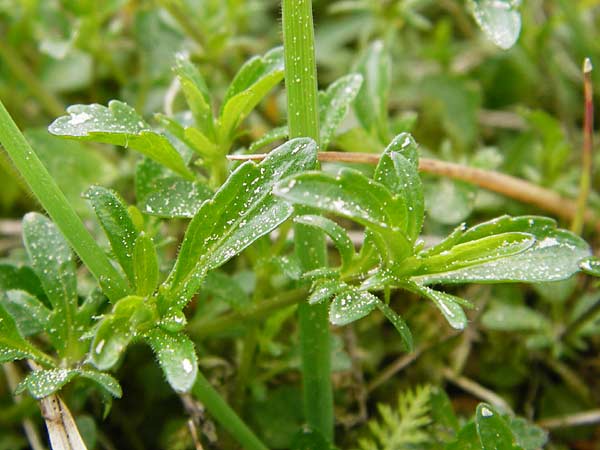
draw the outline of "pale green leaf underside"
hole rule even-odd
[[[535,243],[525,251],[509,256],[497,259],[481,264],[429,275],[420,275],[411,279],[420,284],[440,284],[477,282],[484,283],[507,282],[527,282],[531,283],[557,281],[569,278],[580,270],[580,261],[591,254],[588,244],[577,236],[565,230],[556,229],[547,231],[536,237]]]

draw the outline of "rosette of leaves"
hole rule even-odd
[[[222,265],[261,237],[269,233],[292,215],[294,209],[289,202],[272,194],[273,186],[278,182],[295,174],[314,168],[316,161],[316,145],[312,140],[300,138],[289,141],[271,152],[259,165],[249,161],[239,166],[212,197],[203,202],[189,224],[175,264],[166,279],[161,283],[155,246],[151,238],[136,226],[129,208],[116,193],[101,187],[92,187],[87,195],[107,236],[114,258],[129,281],[130,294],[116,302],[110,312],[104,315],[96,328],[89,356],[92,363],[101,370],[108,370],[116,364],[131,341],[145,341],[152,347],[170,385],[178,392],[187,392],[193,387],[197,374],[197,358],[193,343],[183,331],[186,321],[183,309],[202,284],[208,272]]]
[[[536,283],[567,279],[588,265],[591,249],[584,240],[571,232],[558,228],[552,219],[535,216],[510,217],[503,216],[470,228],[461,225],[437,245],[428,248],[418,239],[424,219],[425,209],[422,184],[419,177],[417,144],[409,134],[399,134],[383,152],[372,179],[351,168],[344,168],[335,174],[316,171],[299,173],[279,183],[275,189],[276,195],[298,206],[309,206],[325,214],[331,214],[353,220],[365,229],[361,250],[357,252],[345,229],[332,220],[321,215],[299,216],[295,220],[322,230],[329,236],[339,251],[341,264],[334,268],[323,268],[303,275],[313,281],[310,303],[330,301],[330,322],[337,325],[348,324],[365,316],[378,308],[398,329],[407,348],[412,348],[412,336],[404,321],[373,292],[394,289],[403,289],[430,299],[454,329],[463,329],[468,321],[462,307],[470,307],[470,302],[431,287],[446,284],[520,282]]]
[[[23,238],[30,266],[0,265],[0,363],[26,359],[34,361],[39,369],[30,372],[17,388],[17,392],[28,390],[34,398],[40,399],[57,391],[74,378],[86,379],[96,384],[106,398],[121,396],[121,389],[118,382],[109,374],[96,370],[88,361],[87,354],[94,326],[94,318],[106,302],[105,297],[95,289],[81,303],[78,291],[75,259],[65,239],[50,220],[38,213],[30,213],[23,218]]]

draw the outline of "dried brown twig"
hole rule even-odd
[[[576,217],[577,207],[576,201],[566,198],[555,192],[516,177],[497,172],[429,158],[420,158],[419,170],[424,173],[443,176],[473,184],[477,186],[535,206],[553,214],[563,219],[572,221]],[[336,162],[377,164],[381,155],[368,153],[324,152],[319,152],[318,159],[322,162]],[[234,161],[251,160],[263,160],[267,154],[254,154],[252,155],[228,155],[229,159]],[[589,209],[585,214],[585,221],[593,225],[596,229],[600,230],[600,221]]]

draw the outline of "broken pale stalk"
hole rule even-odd
[[[575,216],[574,216],[571,228],[574,233],[578,234],[582,233],[585,220],[585,212],[591,188],[591,181],[593,165],[593,157],[592,153],[593,143],[593,95],[591,74],[593,67],[590,59],[586,58],[583,65],[584,91],[584,102],[585,106],[583,131],[582,168],[582,172],[580,180],[580,186]]]

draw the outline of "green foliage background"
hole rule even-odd
[[[354,70],[370,70],[366,54],[376,41],[389,53],[389,107],[371,103],[375,96],[358,96],[373,112],[368,118],[350,114],[329,147],[347,151],[380,152],[393,135],[408,130],[419,143],[422,155],[512,174],[575,199],[579,185],[583,106],[581,64],[585,56],[600,65],[600,1],[523,0],[519,9],[523,26],[517,43],[508,51],[497,47],[480,31],[465,2],[459,0],[315,1],[314,6],[319,84],[322,89]],[[117,190],[128,204],[135,204],[134,177],[138,156],[120,147],[64,140],[47,133],[46,127],[72,104],[107,103],[115,98],[130,104],[148,123],[157,123],[154,114],[185,110],[185,100],[173,82],[177,55],[187,55],[200,70],[217,104],[227,98],[227,86],[247,58],[281,45],[279,1],[203,0],[108,1],[0,0],[0,97],[78,213],[92,224],[93,211],[82,195],[93,184]],[[401,371],[388,377],[385,370],[404,358],[401,339],[381,314],[374,314],[348,327],[335,329],[331,346],[340,447],[400,449],[434,448],[450,427],[435,427],[430,408],[422,405],[413,418],[405,413],[429,385],[444,386],[460,419],[472,417],[481,399],[460,387],[461,376],[476,382],[502,397],[519,415],[534,421],[595,409],[600,401],[598,353],[600,326],[598,287],[586,277],[550,284],[455,287],[450,292],[475,302],[465,333],[453,333],[439,313],[412,294],[399,293],[394,301],[415,335],[417,359]],[[264,258],[269,245],[259,240],[246,253],[207,277],[202,292],[188,311],[188,330],[198,349],[200,367],[271,448],[287,448],[302,422],[298,335],[292,319],[296,306],[284,307],[257,323],[238,322],[209,333],[211,321],[227,312],[241,311],[255,299],[274,296],[295,269],[282,258]],[[91,393],[88,383],[74,383],[63,391],[91,448],[192,448],[185,409],[165,382],[149,348],[136,344],[115,372],[126,394],[103,420],[103,397]],[[434,242],[465,220],[469,226],[502,214],[540,214],[535,208],[459,182],[424,175],[426,215],[424,235]],[[26,211],[40,210],[3,151],[0,155],[0,256],[10,262],[27,260],[20,242],[20,219]],[[286,124],[284,90],[280,85],[249,115],[240,132],[221,142],[223,153],[248,147],[268,131]],[[19,423],[26,416],[41,424],[34,401],[28,398],[16,405],[6,382],[0,383],[0,449],[27,448]],[[590,448],[600,439],[596,426],[553,430],[547,449]],[[160,262],[173,258],[183,226],[179,220],[156,226]],[[236,448],[208,417],[201,417],[201,429],[207,445],[218,435],[217,448]],[[386,422],[413,430],[413,439],[395,444],[385,431]],[[90,293],[90,278],[80,274],[78,290],[81,297]],[[583,235],[595,249],[598,235],[590,226]],[[256,352],[253,362],[243,359],[248,339]],[[593,190],[589,207],[598,212],[600,199]],[[357,122],[375,130],[369,135],[357,133]],[[593,72],[594,86],[600,86],[600,69]],[[210,183],[221,184],[223,173]],[[410,389],[426,383],[411,396]],[[366,174],[373,169],[358,166]],[[597,170],[592,183],[600,181]]]

